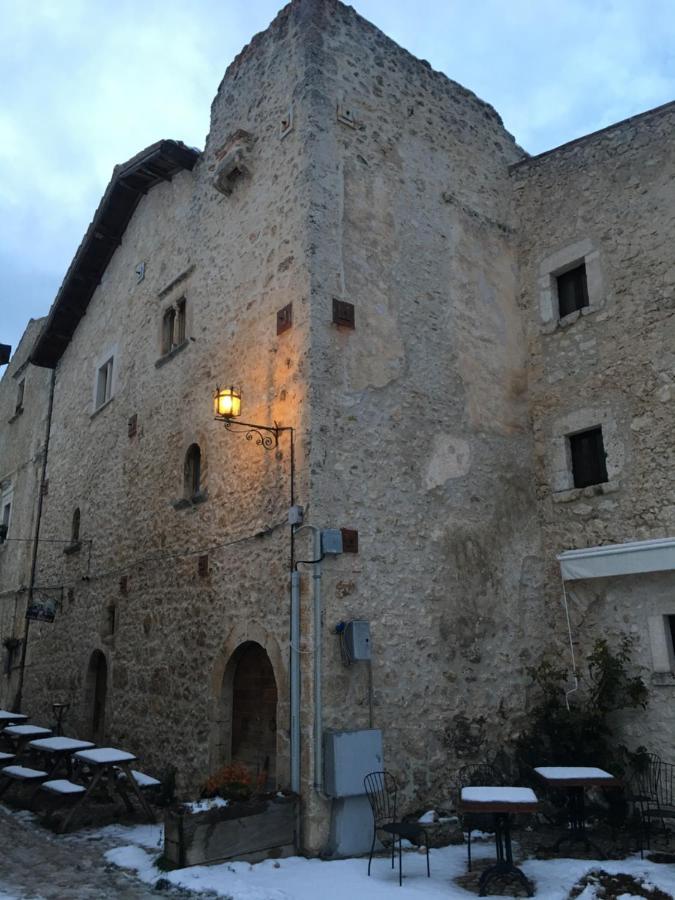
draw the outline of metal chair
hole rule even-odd
[[[503,777],[493,765],[480,763],[462,767],[457,773],[457,798],[461,799],[461,791],[462,787],[479,786],[501,786],[503,782]],[[462,830],[468,832],[468,870],[471,871],[471,835],[474,830],[494,833],[494,815],[487,813],[465,813],[460,816]]]
[[[666,824],[666,819],[675,819],[675,768],[673,764],[663,762],[657,754],[651,753],[646,756],[645,763],[635,771],[631,780],[631,787],[629,798],[639,811],[641,844],[640,849],[642,857],[646,837],[646,848],[651,850],[651,833],[653,820],[660,821],[664,834],[668,835],[670,830]]]
[[[402,886],[402,838],[406,839],[413,843],[420,845],[424,844],[426,851],[427,876],[430,877],[429,851],[427,833],[423,827],[415,823],[401,822],[397,820],[397,788],[395,780],[391,774],[385,771],[378,771],[367,774],[364,779],[364,788],[371,806],[374,821],[373,836],[368,865],[368,876],[370,876],[371,864],[378,831],[383,831],[392,837],[391,866],[394,869],[396,839],[398,838],[399,875],[399,885]]]

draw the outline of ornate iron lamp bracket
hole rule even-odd
[[[279,441],[279,435],[281,431],[290,430],[280,426],[276,421],[273,427],[241,422],[233,418],[224,418],[218,417],[216,421],[221,421],[226,429],[234,434],[243,433],[247,441],[252,442],[266,450],[274,449],[278,447]]]

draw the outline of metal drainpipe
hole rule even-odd
[[[290,634],[291,645],[290,672],[291,734],[291,790],[299,796],[301,789],[300,742],[301,738],[300,717],[300,579],[300,573],[295,569],[291,574],[291,611]]]
[[[323,790],[323,781],[322,736],[323,732],[322,717],[322,620],[321,597],[321,533],[319,529],[314,529],[314,559],[318,561],[313,565],[314,651],[314,735],[315,742],[314,763],[314,789],[321,794]]]
[[[56,370],[52,369],[51,375],[47,417],[42,469],[39,488],[35,533],[32,553],[28,600],[27,607],[32,604],[35,582],[41,520],[49,443],[52,415],[55,384]],[[30,620],[25,617],[24,631],[19,671],[19,681],[12,711],[17,712],[21,710]]]

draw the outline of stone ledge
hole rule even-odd
[[[602,496],[613,493],[619,490],[621,486],[620,481],[610,481],[602,484],[587,486],[589,487],[567,489],[562,491],[552,492],[552,498],[554,503],[565,503],[572,502],[578,499],[585,498],[589,499],[598,496]]]
[[[90,418],[91,419],[95,418],[100,413],[108,407],[114,400],[114,396],[111,397],[100,406],[91,413]]]
[[[21,406],[16,409],[14,413],[8,420],[8,424],[12,424],[14,422],[22,415],[25,407]]]
[[[170,505],[177,511],[194,507],[203,503],[208,499],[208,494],[206,490],[202,490],[189,498],[178,498],[170,501]]]
[[[182,343],[175,346],[167,353],[158,358],[155,363],[155,368],[159,368],[163,366],[181,352],[189,343],[188,339],[185,339]]]
[[[675,673],[670,671],[668,672],[653,672],[651,676],[651,684],[654,686],[675,686]]]

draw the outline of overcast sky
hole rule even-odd
[[[202,148],[208,127],[210,104],[226,66],[253,34],[265,28],[282,4],[277,0],[61,0],[0,0],[0,342],[16,345],[29,318],[46,314],[115,166],[158,138],[175,138]],[[534,154],[675,98],[675,0],[355,0],[356,9],[402,45],[494,105],[520,144]]]

